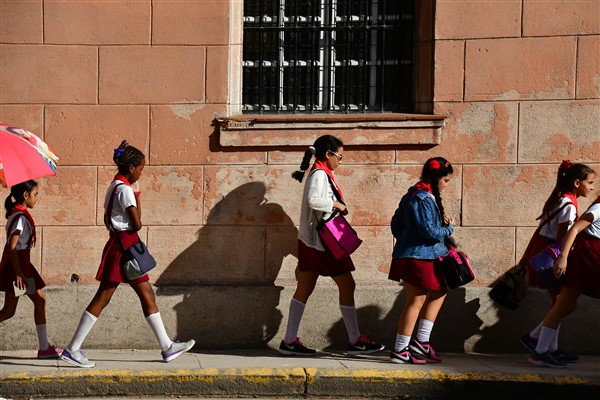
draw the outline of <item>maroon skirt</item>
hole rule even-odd
[[[302,241],[298,239],[298,268],[300,272],[318,272],[320,275],[334,277],[356,270],[350,256],[337,261],[334,256],[328,251],[322,251],[309,247]]]
[[[542,288],[548,288],[544,282],[537,272],[533,267],[529,261],[537,254],[546,248],[547,246],[556,242],[554,239],[550,239],[544,236],[537,234],[532,245],[530,250],[525,256],[525,260],[527,260],[527,266],[529,281],[529,286],[534,286]]]
[[[396,258],[392,258],[388,279],[396,281],[404,281],[412,285],[429,290],[433,290],[438,291],[446,288],[440,262],[439,259],[434,259]]]
[[[0,291],[14,293],[13,283],[16,279],[16,276],[10,260],[9,252],[5,250],[0,261]],[[30,258],[30,249],[18,250],[17,255],[21,269],[26,279],[27,278],[34,278],[35,286],[37,290],[44,288],[46,285],[44,281],[36,269],[31,263]]]
[[[118,240],[117,239],[117,235],[123,246],[126,249],[140,241],[137,232],[119,232],[118,234],[111,231],[110,236],[103,250],[101,263],[97,272],[95,279],[104,282],[110,282],[136,284],[150,280],[147,274],[133,281],[129,281],[123,274],[120,264],[123,252]]]
[[[583,294],[600,299],[600,239],[585,233],[580,233],[576,240],[573,248],[569,254],[565,276],[564,286],[577,289],[581,289]]]

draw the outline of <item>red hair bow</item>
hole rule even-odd
[[[566,170],[572,167],[574,165],[568,160],[563,160],[559,168],[559,170]]]
[[[430,169],[435,170],[439,169],[441,166],[441,164],[436,160],[434,159],[429,162]]]

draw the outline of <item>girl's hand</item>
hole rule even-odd
[[[454,221],[453,217],[444,215],[444,225],[450,225],[454,223]]]
[[[16,275],[16,279],[15,279],[17,287],[22,290],[26,289],[26,279],[24,275],[20,274],[18,275]]]
[[[346,206],[340,202],[334,201],[333,206],[333,208],[339,210],[342,215],[346,215],[348,214],[348,210]]]
[[[557,259],[554,264],[554,266],[553,271],[556,278],[559,278],[565,274],[567,267],[567,258],[562,255],[564,254],[561,254]]]

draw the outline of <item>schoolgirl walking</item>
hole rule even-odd
[[[448,253],[449,249],[446,245],[454,230],[453,218],[445,214],[441,193],[447,186],[453,174],[453,166],[441,156],[427,160],[423,167],[420,181],[410,188],[402,198],[391,222],[391,229],[396,241],[392,256],[392,261],[388,278],[395,281],[403,280],[406,302],[399,317],[395,345],[389,357],[393,363],[422,364],[429,362],[439,362],[443,360],[430,343],[430,336],[437,316],[444,302],[447,291],[439,259]],[[414,338],[413,333],[418,319],[419,323]]]
[[[62,350],[49,344],[46,319],[46,299],[42,290],[45,286],[45,282],[30,261],[30,252],[37,239],[35,222],[28,210],[34,208],[38,200],[39,190],[37,182],[29,180],[10,187],[11,191],[5,201],[7,223],[6,228],[6,241],[0,262],[0,291],[5,292],[5,301],[3,307],[0,311],[0,323],[9,319],[14,316],[19,299],[14,291],[24,291],[33,303],[34,307],[34,318],[39,345],[37,359],[58,358]]]
[[[545,288],[550,296],[554,305],[560,290],[560,283],[555,277],[552,270],[536,271],[530,262],[533,257],[549,245],[562,241],[569,229],[578,220],[578,197],[586,197],[592,192],[594,180],[596,176],[595,171],[585,164],[563,161],[559,167],[555,187],[544,205],[537,233],[531,238],[528,248],[518,265],[527,265],[529,280],[529,286]],[[556,327],[556,333],[553,337],[554,341],[549,346],[552,356],[561,362],[575,362],[579,359],[577,355],[563,351],[558,346],[558,332],[560,327]],[[529,352],[534,352],[543,326],[541,322],[537,327],[522,336],[519,340]]]
[[[556,260],[553,271],[557,278],[564,278],[561,289],[556,301],[542,322],[541,332],[535,348],[528,360],[531,365],[558,368],[567,368],[567,362],[556,356],[551,347],[555,341],[561,321],[576,309],[579,296],[583,294],[600,299],[600,198],[599,196],[581,217],[568,231],[563,242],[560,255]]]
[[[315,287],[319,276],[330,276],[338,286],[340,308],[349,338],[347,354],[354,355],[372,353],[382,350],[384,346],[374,342],[360,332],[358,324],[354,299],[355,283],[351,272],[356,269],[350,256],[337,260],[323,244],[317,232],[318,221],[329,217],[336,210],[346,216],[348,210],[343,202],[342,190],[335,181],[333,171],[339,166],[343,156],[343,143],[337,137],[325,135],[318,138],[313,145],[306,151],[299,171],[292,176],[301,183],[314,155],[316,159],[309,173],[303,192],[298,239],[298,283],[290,304],[287,327],[284,339],[280,343],[279,352],[285,355],[312,356],[317,351],[307,347],[299,340],[298,332],[305,306]]]
[[[108,188],[104,202],[105,212],[105,223],[109,232],[109,238],[104,248],[100,265],[96,277],[100,284],[96,294],[82,315],[79,324],[71,341],[61,354],[61,359],[77,366],[87,368],[95,367],[95,363],[88,360],[81,348],[83,342],[103,310],[107,306],[120,283],[129,283],[139,298],[145,318],[159,342],[164,362],[170,361],[194,347],[195,340],[184,342],[172,341],[167,334],[155,300],[155,296],[147,274],[131,281],[124,276],[121,266],[122,252],[139,241],[138,231],[142,228],[141,215],[141,193],[137,184],[145,165],[145,155],[139,150],[123,141],[114,152],[113,159],[118,168],[118,172]]]

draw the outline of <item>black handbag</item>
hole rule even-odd
[[[450,289],[454,289],[464,285],[474,280],[474,273],[466,254],[461,251],[457,251],[454,247],[450,246],[450,252],[441,259],[441,266],[446,284]]]

